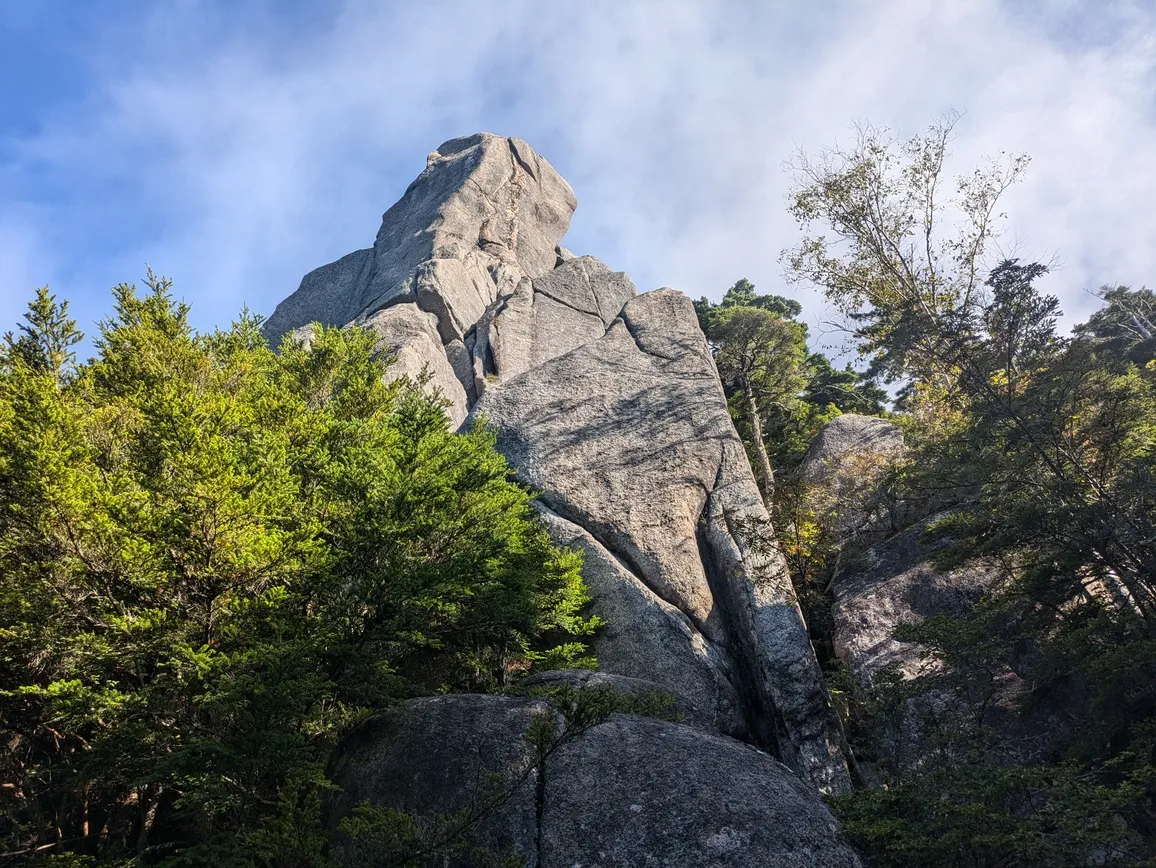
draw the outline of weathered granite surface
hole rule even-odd
[[[781,555],[769,543],[769,523],[742,446],[729,417],[717,373],[688,298],[669,288],[638,295],[629,279],[593,258],[575,256],[559,246],[575,206],[574,194],[553,168],[523,142],[483,133],[448,142],[430,155],[426,169],[385,216],[373,246],[308,274],[297,292],[280,304],[265,328],[271,338],[312,321],[369,324],[410,377],[428,370],[428,383],[450,401],[453,422],[483,420],[497,431],[499,446],[521,478],[539,492],[543,519],[557,541],[583,550],[595,610],[610,623],[594,645],[605,672],[658,682],[695,705],[722,732],[737,735],[769,751],[824,790],[845,790],[850,784],[819,670]]]
[[[881,418],[854,414],[845,414],[830,420],[814,437],[799,467],[800,476],[810,489],[813,508],[832,517],[835,531],[846,541],[855,538],[866,540],[882,538],[895,529],[895,505],[888,502],[884,485],[888,473],[904,455],[905,447],[902,432],[895,424]]]
[[[522,857],[527,868],[667,866],[671,868],[763,868],[770,865],[800,868],[859,868],[859,859],[840,838],[834,821],[815,791],[774,758],[744,743],[691,726],[626,715],[613,715],[538,762],[525,735],[535,716],[553,714],[542,700],[489,696],[461,695],[419,699],[369,718],[337,747],[329,772],[340,791],[328,796],[324,814],[331,829],[360,802],[411,812],[426,823],[437,813],[465,811],[478,822],[469,828],[469,844],[486,848],[493,855]],[[476,864],[464,855],[451,864],[464,866]],[[339,833],[334,835],[336,847],[349,846]]]
[[[850,569],[832,584],[835,652],[864,686],[884,667],[895,664],[906,678],[918,676],[924,667],[923,655],[918,646],[895,639],[892,634],[899,625],[914,624],[938,615],[966,615],[1003,575],[997,565],[978,559],[947,569],[937,566],[933,558],[949,541],[927,533],[939,515],[912,526],[868,550],[859,569]]]

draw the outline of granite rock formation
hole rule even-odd
[[[845,414],[830,420],[814,437],[799,467],[802,480],[818,497],[814,498],[819,510],[833,514],[834,532],[844,542],[882,538],[896,528],[896,504],[889,501],[885,487],[887,474],[903,456],[905,449],[902,432],[896,425],[881,418],[854,414]]]
[[[701,729],[655,719],[616,714],[568,742],[540,763],[525,736],[535,716],[553,713],[542,700],[494,696],[460,695],[417,699],[366,720],[338,746],[329,775],[341,789],[327,798],[326,813],[331,829],[359,803],[367,802],[411,813],[420,819],[463,810],[476,820],[471,842],[495,855],[521,857],[528,868],[661,865],[676,868],[791,866],[798,868],[859,868],[858,856],[840,839],[833,819],[813,789],[770,756],[750,746]]]
[[[925,666],[922,651],[913,644],[896,640],[892,634],[899,625],[914,624],[938,615],[965,616],[998,581],[1001,573],[996,565],[977,559],[949,569],[936,565],[935,556],[950,542],[945,537],[928,534],[938,516],[913,525],[867,551],[862,568],[850,570],[832,584],[833,641],[836,653],[864,686],[885,666],[895,665],[906,679],[918,676]]]
[[[557,542],[582,550],[595,609],[610,624],[595,645],[604,672],[656,682],[701,711],[718,730],[764,748],[823,790],[844,791],[850,782],[815,657],[781,557],[770,542],[768,517],[727,410],[723,391],[689,299],[667,288],[639,295],[627,277],[590,257],[573,255],[559,246],[577,202],[568,184],[524,142],[483,133],[445,143],[428,157],[427,168],[385,215],[374,245],[307,274],[298,290],[279,305],[265,327],[271,340],[311,322],[372,326],[405,374],[428,370],[428,383],[448,400],[451,421],[494,426],[500,448],[523,480],[539,492],[542,517]]]

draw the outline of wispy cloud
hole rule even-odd
[[[267,313],[309,269],[371,241],[382,213],[423,166],[425,153],[447,138],[481,129],[525,137],[572,182],[581,204],[567,245],[629,271],[643,289],[664,284],[711,296],[742,275],[768,290],[782,288],[778,253],[797,238],[783,201],[790,180],[782,165],[797,146],[814,150],[845,136],[856,118],[914,133],[949,106],[966,111],[956,148],[961,171],[993,150],[1028,151],[1035,158],[1027,180],[1007,198],[1010,235],[1025,257],[1057,257],[1063,266],[1049,283],[1071,313],[1084,314],[1091,300],[1082,290],[1107,282],[1144,283],[1156,274],[1156,124],[1156,11],[1147,3],[893,0],[875,3],[834,0],[813,3],[667,2],[344,4],[281,15],[271,6],[183,2],[154,4],[148,18],[108,25],[105,46],[136,46],[134,53],[109,49],[91,60],[96,73],[85,99],[45,114],[36,132],[10,142],[0,174],[0,285],[24,284],[18,298],[49,278],[91,317],[102,312],[108,284],[140,274],[145,261],[173,276],[205,325],[227,321],[243,303]],[[6,288],[3,315],[13,322],[20,306]],[[822,306],[813,295],[804,299],[817,322]]]

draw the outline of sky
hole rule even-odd
[[[1156,0],[549,0],[475,0],[471,2],[335,0],[3,0],[0,4],[0,332],[15,324],[36,287],[46,284],[69,301],[84,330],[108,312],[112,285],[140,281],[147,265],[172,278],[199,329],[227,324],[243,306],[268,315],[310,269],[371,244],[384,212],[424,167],[426,154],[448,139],[481,130],[524,138],[572,184],[580,204],[564,245],[629,273],[642,291],[664,285],[717,299],[739,277],[800,300],[818,343],[838,352],[842,337],[823,325],[831,316],[816,288],[786,284],[780,254],[801,236],[786,207],[791,154],[850,142],[855,121],[886,127],[902,138],[918,133],[946,111],[962,111],[949,169],[963,173],[1000,150],[1033,157],[1025,179],[1006,195],[999,251],[1054,264],[1043,288],[1059,296],[1070,324],[1093,310],[1097,286],[1156,284]]]

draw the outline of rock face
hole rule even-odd
[[[387,375],[394,378],[405,376],[416,381],[424,374],[429,376],[429,385],[439,391],[449,402],[447,410],[451,423],[456,426],[464,422],[467,403],[465,391],[447,355],[443,350],[437,329],[438,321],[435,315],[423,311],[412,303],[401,303],[376,312],[365,318],[362,324],[377,333],[379,337],[378,346],[393,358]]]
[[[637,697],[649,694],[656,694],[669,704],[664,709],[669,715],[676,716],[679,723],[711,731],[716,731],[715,720],[682,697],[671,694],[668,689],[649,681],[618,675],[579,669],[570,669],[538,673],[523,680],[519,686],[521,694],[533,696],[539,690],[549,691],[564,685],[579,689],[608,689],[622,696]]]
[[[803,481],[820,495],[816,504],[820,511],[834,511],[836,531],[844,539],[860,536],[877,537],[886,535],[893,527],[893,516],[882,490],[883,477],[904,453],[903,435],[898,427],[883,419],[855,414],[844,414],[828,422],[813,439],[799,469]]]
[[[769,751],[824,790],[843,791],[850,784],[812,648],[780,554],[770,545],[768,517],[729,415],[714,364],[688,298],[667,288],[639,295],[628,278],[590,257],[578,257],[558,247],[575,206],[574,194],[553,168],[523,142],[482,133],[445,143],[429,157],[427,168],[385,216],[374,246],[310,273],[268,320],[270,338],[313,321],[371,325],[407,374],[427,369],[430,382],[451,402],[450,419],[483,420],[497,431],[499,447],[523,480],[539,492],[542,518],[556,540],[585,553],[585,577],[595,596],[594,607],[610,624],[594,645],[604,672],[654,681],[695,707],[721,732],[739,736]]]
[[[329,773],[342,790],[325,806],[331,828],[358,803],[364,801],[422,815],[467,810],[480,817],[474,842],[494,854],[523,857],[527,868],[555,868],[659,865],[680,868],[795,866],[802,868],[859,868],[859,859],[839,838],[834,821],[814,791],[773,758],[748,745],[692,727],[646,718],[616,715],[567,743],[538,765],[524,734],[535,716],[551,713],[543,701],[490,696],[459,695],[416,700],[368,719],[339,746]],[[478,783],[493,780],[490,791]]]
[[[851,669],[856,678],[865,685],[885,666],[896,664],[907,678],[919,675],[922,659],[917,646],[894,639],[891,634],[899,625],[917,623],[935,615],[966,615],[1001,575],[995,565],[974,561],[953,569],[942,569],[933,563],[934,554],[948,543],[944,539],[930,539],[927,533],[937,516],[912,526],[868,551],[864,569],[849,572],[832,585],[835,652]]]

